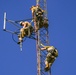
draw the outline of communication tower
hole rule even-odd
[[[51,75],[51,69],[47,72],[44,71],[45,64],[44,63],[46,56],[47,51],[46,53],[46,51],[42,51],[40,50],[41,46],[41,44],[45,45],[46,46],[50,46],[49,43],[49,38],[48,31],[48,27],[44,27],[40,28],[37,32],[33,32],[33,33],[30,37],[28,36],[24,38],[30,38],[36,40],[36,44],[37,58],[37,75]],[[13,41],[14,40],[17,44],[17,42],[14,37],[14,35],[18,36],[20,28],[21,28],[19,24],[21,20],[22,21],[32,21],[29,23],[35,22],[33,23],[36,29],[37,24],[39,26],[40,22],[39,24],[39,21],[34,20],[33,22],[31,17],[31,19],[20,20],[16,21],[8,20],[6,17],[6,11],[4,14],[4,23],[3,30],[12,34]],[[36,6],[39,5],[41,9],[42,8],[44,11],[43,17],[44,21],[47,21],[48,23],[47,12],[47,4],[46,0],[36,0]],[[14,25],[17,29],[13,30],[14,31],[5,28],[7,28],[6,25],[7,27],[6,22],[10,22],[9,23]],[[21,51],[22,49],[22,43],[21,41],[20,45]],[[36,18],[35,14],[34,15]]]
[[[44,61],[46,57],[46,51],[42,51],[38,48],[41,48],[40,44],[42,43],[42,44],[47,46],[48,44],[49,46],[49,41],[48,28],[44,28],[46,27],[42,28],[39,30],[38,31],[36,34],[36,38],[37,38],[36,42],[37,56],[37,75],[51,75],[51,70],[48,71],[50,72],[45,72],[44,69],[45,66]],[[43,16],[45,20],[46,18],[48,22],[47,13],[47,5],[46,0],[36,0],[36,5],[38,5],[45,11]],[[37,24],[37,22],[36,22],[33,24]]]

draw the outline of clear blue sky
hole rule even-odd
[[[12,35],[3,31],[3,14],[6,10],[7,14],[7,18],[13,20],[19,20],[29,18],[31,18],[31,14],[30,7],[35,4],[36,1],[34,0],[0,0],[0,75],[37,75],[37,69],[36,71],[37,66],[36,61],[36,44],[34,40],[27,39],[24,43],[23,47],[23,51],[21,53],[19,47],[12,39]],[[49,21],[49,30],[50,44],[55,46],[58,50],[59,54],[59,56],[54,63],[52,67],[52,75],[76,75],[76,0],[47,0],[48,17]],[[12,25],[9,27],[12,28]]]

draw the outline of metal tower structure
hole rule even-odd
[[[37,75],[51,75],[51,70],[48,71],[50,72],[45,72],[44,70],[45,64],[44,63],[46,56],[46,51],[42,51],[40,50],[41,46],[40,44],[42,43],[42,44],[46,46],[49,45],[49,41],[48,32],[48,26],[47,28],[43,27],[44,28],[39,29],[37,33],[36,31],[36,38],[37,38],[36,42],[37,56]],[[47,5],[46,0],[36,0],[36,5],[38,5],[45,11],[43,15],[43,17],[45,20],[46,18],[48,22],[47,13]],[[34,22],[35,27],[37,25],[39,24],[36,22]]]
[[[47,72],[45,72],[44,67],[45,69],[45,64],[44,63],[46,56],[47,52],[46,51],[42,51],[40,50],[42,46],[40,45],[42,44],[46,46],[50,46],[49,43],[49,38],[48,31],[48,27],[44,27],[40,28],[37,32],[33,32],[33,34],[29,37],[27,36],[26,38],[30,38],[36,40],[36,44],[37,56],[37,75],[51,75],[51,70],[50,70]],[[31,23],[33,22],[31,21],[31,22],[28,20],[33,20],[32,19],[28,19],[16,21],[8,20],[6,17],[6,11],[4,14],[4,23],[3,30],[10,33],[14,36],[14,35],[18,36],[20,28],[21,28],[19,25],[20,21],[28,21]],[[43,8],[44,12],[43,17],[44,21],[46,21],[46,19],[48,24],[47,12],[47,5],[46,0],[36,0],[36,5],[39,5],[42,10]],[[6,22],[8,22],[14,25],[14,26],[18,29],[14,31],[7,29],[6,24]],[[40,23],[38,23],[40,22],[35,20],[33,21],[34,23],[35,29],[37,25],[38,27]],[[21,50],[22,52],[22,42],[20,45]],[[17,43],[17,41],[13,38],[15,37],[12,37],[15,42]]]

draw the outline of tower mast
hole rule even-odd
[[[36,33],[36,38],[37,38],[36,42],[37,56],[37,75],[51,75],[50,70],[49,72],[45,72],[44,69],[45,66],[44,61],[46,57],[46,51],[41,51],[40,48],[41,48],[40,44],[42,43],[44,45],[49,45],[49,41],[48,32],[48,28],[43,28],[39,29]],[[44,11],[44,13],[43,18],[48,20],[47,17],[47,5],[46,0],[36,0],[36,5],[39,5]],[[36,20],[34,23],[35,27],[37,24]]]

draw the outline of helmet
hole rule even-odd
[[[30,9],[30,10],[34,7],[36,6],[33,5]]]
[[[21,25],[23,22],[24,21],[20,21],[19,24]]]

